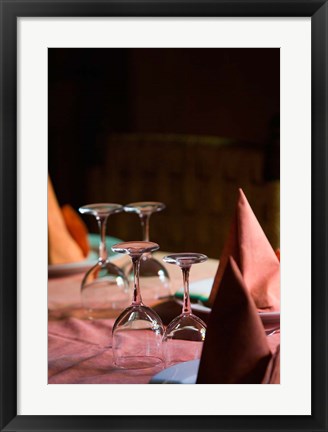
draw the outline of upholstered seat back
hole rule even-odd
[[[87,193],[91,200],[104,199],[125,204],[135,201],[145,200],[162,201],[167,205],[165,210],[151,219],[151,239],[159,243],[163,251],[195,251],[202,252],[213,258],[218,258],[228,232],[236,201],[237,190],[240,186],[244,191],[273,248],[279,247],[279,181],[265,182],[263,177],[265,150],[262,146],[215,137],[149,134],[120,134],[110,136],[106,152],[103,156],[103,166],[90,173],[93,178],[90,182]],[[125,240],[142,238],[137,216],[129,214],[116,216],[110,223],[115,233]]]

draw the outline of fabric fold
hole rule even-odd
[[[242,278],[254,301],[258,310],[269,311],[276,311],[280,310],[280,262],[275,252],[269,242],[250,206],[242,190],[240,188],[238,198],[235,214],[225,246],[221,255],[218,269],[214,281],[208,303],[212,306],[219,290],[222,284],[222,279],[228,263],[229,255],[233,258],[241,272]]]
[[[71,236],[66,226],[64,218],[56,197],[54,189],[49,176],[48,177],[48,264],[59,264],[75,262],[84,260],[84,256],[82,251],[79,246]]]
[[[197,384],[258,384],[262,383],[272,356],[267,340],[265,332],[255,304],[244,282],[243,277],[233,257],[228,257],[225,268],[220,289],[216,296],[209,319],[197,380]]]

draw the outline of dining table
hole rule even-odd
[[[152,377],[163,369],[163,365],[151,368],[130,370],[118,368],[113,364],[112,343],[112,331],[115,320],[120,313],[119,309],[109,310],[105,318],[97,319],[90,319],[82,308],[80,289],[85,270],[70,272],[61,272],[48,278],[48,384],[147,384],[151,381]],[[164,263],[162,259],[167,253],[159,251],[154,253],[154,257],[161,261],[169,273],[171,295],[160,298],[151,297],[151,293],[148,292],[144,302],[155,309],[161,317],[165,326],[181,312],[181,305],[174,295],[183,286],[181,271],[178,267]],[[210,258],[206,262],[192,267],[190,275],[190,283],[207,279],[214,278],[219,264],[218,260]],[[280,331],[268,333],[267,338],[270,349],[274,353],[280,342]],[[208,309],[199,307],[194,313],[205,321],[209,314]],[[113,262],[123,268],[128,265],[128,257],[121,256]]]

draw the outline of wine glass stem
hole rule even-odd
[[[143,241],[149,241],[149,224],[150,214],[142,214],[140,215],[142,230],[143,228]]]
[[[108,216],[105,216],[101,217],[97,217],[98,224],[100,236],[99,251],[99,261],[101,262],[106,261],[108,256],[106,246],[106,228]]]
[[[187,267],[182,267],[183,280],[184,290],[183,306],[182,313],[185,315],[190,315],[191,313],[191,308],[189,290],[189,280],[190,266],[185,266]]]
[[[133,269],[134,277],[134,283],[133,298],[132,305],[134,306],[143,304],[142,303],[142,301],[140,289],[139,280],[140,260],[141,256],[132,256]]]

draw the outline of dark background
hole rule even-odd
[[[49,69],[49,171],[60,204],[70,203],[75,209],[92,199],[88,193],[90,182],[96,182],[90,173],[99,170],[104,173],[106,156],[111,136],[119,134],[154,134],[204,137],[211,136],[232,139],[242,145],[252,145],[262,148],[266,156],[266,168],[263,176],[264,180],[279,180],[279,123],[280,101],[280,49],[70,49],[48,49]],[[114,195],[98,175],[97,199],[105,202],[120,198],[122,205],[126,203],[125,196]],[[133,225],[139,236],[138,223],[132,215],[116,215],[112,218],[123,218]],[[114,221],[110,233],[122,239],[122,234]],[[160,214],[153,217],[157,219],[165,224],[165,218]],[[88,221],[90,231],[96,228]],[[177,210],[177,217],[182,214]]]

